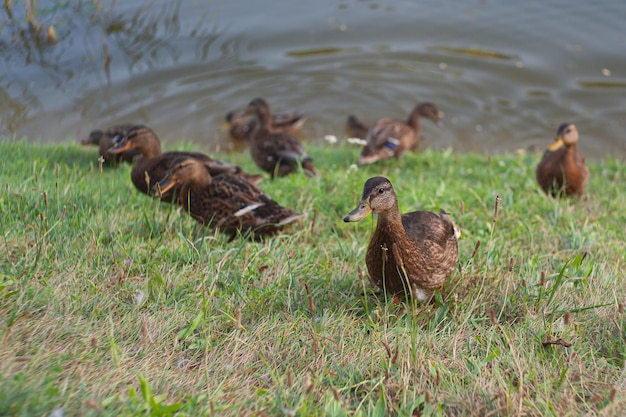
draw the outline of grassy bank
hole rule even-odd
[[[68,415],[297,415],[420,416],[439,415],[617,415],[626,408],[625,328],[626,212],[626,165],[610,159],[590,165],[592,175],[584,199],[559,201],[542,195],[533,177],[539,155],[483,156],[427,151],[373,166],[349,169],[359,150],[353,147],[311,148],[322,176],[310,180],[298,175],[260,184],[279,203],[308,213],[308,218],[291,232],[265,242],[232,241],[203,229],[178,209],[135,192],[129,178],[130,166],[99,171],[95,151],[72,144],[38,146],[3,139],[0,154],[5,156],[0,173],[0,318],[0,415],[47,415],[59,407]],[[366,178],[382,174],[392,179],[403,210],[447,210],[462,230],[459,267],[432,305],[396,303],[370,287],[366,277],[364,254],[374,222],[343,224],[342,217],[355,206]],[[247,154],[219,156],[257,173]],[[495,196],[501,197],[494,220]]]

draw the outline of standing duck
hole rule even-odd
[[[417,104],[406,121],[390,118],[389,117],[378,120],[375,125],[368,130],[366,125],[361,122],[354,116],[348,116],[348,128],[352,130],[357,137],[367,132],[364,138],[367,143],[362,151],[358,161],[359,165],[371,164],[377,161],[393,157],[397,159],[407,150],[416,148],[420,139],[420,118],[425,117],[440,125],[439,109],[433,104],[425,102]]]
[[[255,130],[250,146],[250,152],[253,159],[260,168],[270,174],[272,178],[284,176],[298,171],[300,164],[307,175],[316,175],[317,173],[312,161],[298,140],[290,134],[274,130],[271,125],[271,115],[269,106],[263,98],[256,98],[250,102],[245,112],[246,115],[255,115],[259,127]]]
[[[356,208],[344,218],[344,222],[355,222],[361,220],[371,213],[378,214],[377,226],[370,240],[366,255],[366,265],[372,281],[389,293],[411,295],[421,302],[431,297],[435,289],[440,288],[445,280],[449,277],[458,261],[458,248],[457,244],[458,230],[449,217],[442,209],[439,214],[422,211],[400,214],[396,195],[390,181],[384,177],[374,177],[367,180],[364,186],[361,200]]]
[[[217,229],[233,238],[238,234],[249,235],[259,238],[275,235],[287,226],[305,215],[279,205],[252,183],[227,173],[214,176],[206,165],[197,159],[183,156],[175,159],[167,173],[154,187],[155,195],[160,196],[177,186],[179,190],[175,201],[186,210],[197,221],[212,228]]]
[[[579,139],[579,133],[577,128],[574,124],[568,123],[563,123],[558,127],[555,141],[548,147],[543,156],[536,169],[536,177],[540,186],[545,193],[556,197],[564,195],[569,196],[573,195],[582,196],[585,187],[589,177],[589,171],[585,163],[583,155],[577,151],[576,147]]]
[[[247,141],[251,139],[258,124],[256,118],[251,118],[246,116],[245,112],[237,111],[229,111],[226,116],[225,119],[230,135],[236,140]],[[293,112],[291,113],[271,114],[271,129],[275,132],[282,132],[288,134],[294,134],[300,130],[307,119],[300,113]]]
[[[151,187],[163,178],[175,159],[184,156],[195,158],[206,166],[213,176],[225,173],[240,176],[246,180],[257,183],[261,180],[263,176],[250,174],[235,165],[213,159],[204,154],[197,152],[174,151],[162,153],[159,139],[153,130],[143,125],[137,125],[129,129],[124,137],[118,138],[113,146],[107,152],[114,155],[130,150],[138,150],[142,156],[137,157],[131,171],[131,179],[136,188],[143,193],[149,194]],[[173,191],[163,197],[168,202],[172,200]]]
[[[115,156],[107,153],[108,149],[114,145],[114,138],[121,136],[123,137],[130,128],[135,125],[129,124],[121,124],[119,125],[114,125],[105,130],[92,130],[87,138],[81,139],[80,142],[83,146],[94,145],[99,147],[99,156],[103,157],[105,162],[114,166],[118,165],[120,161],[132,163],[135,157],[139,155],[139,151],[134,149],[123,152]]]

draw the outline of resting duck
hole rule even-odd
[[[160,196],[177,186],[180,187],[175,201],[189,212],[191,216],[204,225],[217,229],[233,238],[238,234],[249,235],[260,238],[274,235],[304,215],[279,205],[252,183],[227,173],[214,176],[205,164],[195,158],[181,157],[174,160],[166,175],[154,187],[155,195]]]
[[[115,166],[117,166],[120,161],[132,163],[135,157],[140,154],[138,150],[133,149],[122,153],[116,156],[107,153],[108,149],[113,146],[115,137],[122,136],[122,138],[133,125],[131,124],[121,124],[112,126],[105,130],[92,130],[87,138],[81,139],[80,142],[83,146],[94,145],[99,147],[99,156],[103,157],[105,162]]]
[[[129,129],[124,137],[118,138],[113,146],[107,152],[114,155],[130,150],[137,150],[142,155],[136,159],[131,171],[131,179],[136,188],[145,194],[149,194],[151,187],[163,178],[175,159],[184,156],[195,158],[205,164],[212,175],[218,175],[224,173],[240,176],[246,180],[257,183],[261,180],[263,176],[250,174],[244,171],[238,166],[217,160],[215,160],[204,154],[197,152],[174,151],[162,153],[160,142],[155,132],[147,126],[137,125]],[[164,196],[164,200],[170,202],[173,197],[173,191]]]
[[[457,238],[460,232],[442,209],[439,215],[430,212],[416,211],[400,215],[397,198],[390,181],[384,177],[374,177],[367,180],[364,186],[361,200],[356,208],[344,218],[344,222],[355,222],[364,218],[370,213],[378,214],[378,222],[369,244],[366,255],[366,264],[372,281],[385,290],[394,294],[412,295],[422,302],[429,299],[436,288],[440,288],[445,280],[449,277],[458,261],[458,253]]]
[[[589,177],[589,171],[585,163],[583,155],[577,151],[576,147],[579,139],[579,133],[577,128],[574,124],[568,123],[563,123],[558,128],[555,141],[548,147],[543,156],[536,169],[536,177],[539,184],[545,193],[555,196],[570,196],[574,195],[581,197]]]
[[[230,135],[236,140],[247,141],[251,139],[258,124],[255,118],[246,117],[245,112],[235,111],[229,111],[225,118]],[[271,129],[275,132],[282,132],[288,134],[294,134],[300,130],[304,124],[306,119],[302,113],[293,113],[271,114]]]
[[[413,109],[406,122],[397,119],[389,118],[384,118],[377,121],[375,125],[368,130],[366,125],[361,122],[354,116],[348,116],[348,128],[354,131],[356,137],[364,138],[367,143],[363,150],[357,162],[361,165],[369,164],[374,162],[392,157],[399,158],[407,149],[416,149],[420,138],[420,118],[425,117],[440,125],[439,109],[433,104],[425,102],[426,103],[420,103]]]
[[[245,112],[246,115],[255,115],[259,126],[254,132],[250,146],[250,152],[253,159],[260,168],[270,174],[272,178],[284,176],[298,171],[300,164],[308,176],[318,174],[312,160],[307,154],[302,146],[296,138],[286,133],[274,130],[271,125],[271,115],[269,106],[263,98],[256,98],[250,102]]]

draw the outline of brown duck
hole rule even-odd
[[[138,150],[142,156],[137,157],[131,171],[131,179],[136,188],[143,193],[149,194],[151,187],[163,178],[176,158],[183,156],[194,158],[207,166],[212,175],[218,175],[222,173],[228,173],[239,176],[248,181],[258,183],[263,176],[250,174],[244,171],[238,166],[217,160],[215,160],[204,154],[197,152],[174,151],[162,153],[159,139],[153,130],[143,125],[138,125],[129,129],[124,137],[118,139],[108,152],[112,154],[118,154],[130,150]],[[171,201],[173,194],[173,190],[162,197],[166,201]]]
[[[458,230],[445,212],[441,210],[439,215],[431,212],[417,211],[400,215],[397,198],[390,181],[384,177],[374,177],[367,180],[364,186],[361,200],[356,208],[344,218],[344,222],[354,222],[363,219],[370,213],[378,214],[378,222],[369,244],[366,255],[366,265],[372,281],[388,292],[395,294],[410,294],[420,301],[429,299],[436,288],[440,288],[445,280],[449,277],[458,261],[458,248],[457,244]]]
[[[138,150],[134,149],[123,152],[118,155],[112,155],[107,153],[108,149],[114,145],[114,138],[121,136],[123,137],[130,128],[135,125],[129,124],[121,124],[112,126],[105,130],[92,130],[87,138],[81,139],[80,142],[83,146],[94,145],[99,147],[99,156],[103,157],[105,162],[114,166],[118,165],[120,161],[132,163],[136,156],[140,155]]]
[[[257,187],[244,179],[225,173],[213,177],[207,166],[195,158],[181,157],[174,160],[165,177],[154,187],[155,195],[159,196],[178,186],[176,201],[195,219],[204,225],[217,229],[233,238],[238,234],[254,236],[256,239],[277,234],[290,224],[305,215],[279,205]]]
[[[298,140],[290,134],[274,130],[271,125],[271,115],[269,106],[263,98],[256,98],[250,102],[245,112],[246,115],[254,115],[259,123],[250,143],[250,152],[253,159],[260,168],[270,174],[272,178],[276,176],[284,176],[298,171],[300,165],[308,175],[316,175],[317,173],[312,161]]]
[[[367,143],[363,149],[357,162],[361,165],[373,163],[377,161],[393,157],[397,159],[408,149],[416,149],[419,143],[421,127],[420,118],[425,117],[440,125],[439,109],[433,104],[425,102],[417,104],[406,121],[387,117],[377,121],[373,127],[369,128],[354,116],[349,116],[347,123],[348,127],[356,137],[365,139]]]
[[[577,128],[574,124],[568,123],[563,123],[558,128],[555,141],[548,147],[543,156],[536,169],[536,177],[539,184],[543,191],[554,196],[560,196],[564,195],[569,196],[576,195],[581,197],[589,177],[589,171],[585,163],[583,155],[577,151],[576,147],[579,139],[579,133]]]
[[[230,135],[236,140],[247,141],[251,139],[258,124],[257,119],[246,116],[245,112],[237,111],[229,111],[225,118]],[[275,132],[280,132],[288,134],[296,134],[302,127],[306,120],[303,114],[294,112],[290,113],[271,114],[271,129]]]

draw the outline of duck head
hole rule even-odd
[[[107,150],[107,154],[118,154],[131,149],[139,149],[146,157],[148,153],[158,155],[161,153],[160,141],[153,130],[143,125],[136,125],[129,129],[124,136],[120,135],[113,138],[113,146]]]
[[[197,184],[209,184],[211,181],[211,177],[207,168],[202,162],[192,157],[181,157],[174,160],[165,176],[159,182],[154,185],[152,189],[156,197],[162,197],[164,194],[178,185],[186,183]]]
[[[577,144],[579,137],[579,133],[577,128],[574,124],[570,123],[563,123],[558,127],[556,137],[554,141],[548,148],[550,151],[554,151],[564,146],[572,146]]]
[[[268,103],[262,98],[254,98],[248,105],[244,113],[246,115],[252,115],[256,116],[262,126],[264,126],[270,122],[270,109]]]
[[[361,199],[356,208],[343,218],[344,222],[355,222],[361,220],[371,213],[378,214],[384,213],[390,210],[397,210],[397,198],[391,182],[387,178],[379,176],[371,178],[365,182]]]
[[[424,102],[417,105],[413,113],[422,117],[432,120],[437,126],[441,127],[443,124],[440,119],[443,117],[443,112],[440,111],[435,104],[428,102]]]

